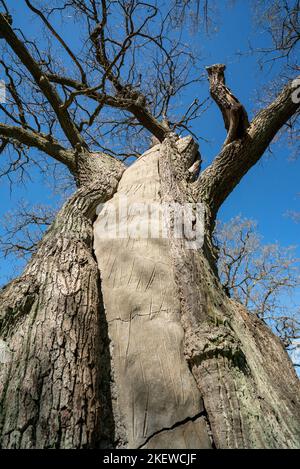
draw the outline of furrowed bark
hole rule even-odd
[[[111,414],[110,377],[108,343],[98,270],[93,254],[93,233],[92,228],[97,205],[111,197],[116,188],[123,169],[121,164],[108,157],[106,161],[98,155],[81,155],[81,159],[91,171],[88,175],[90,183],[80,188],[63,207],[42,241],[38,251],[29,263],[22,276],[3,288],[0,294],[1,318],[1,337],[10,349],[10,359],[0,366],[0,440],[2,448],[74,448],[110,446],[113,440],[114,424]],[[80,171],[79,178],[81,185],[87,179]],[[103,172],[104,166],[111,171]],[[96,161],[99,165],[96,173]]]
[[[186,249],[186,240],[174,238],[170,230],[170,249],[176,283],[181,301],[181,320],[185,331],[184,354],[201,393],[212,433],[214,444],[218,448],[298,448],[300,443],[300,403],[299,394],[300,384],[288,356],[280,342],[263,323],[249,315],[241,306],[230,301],[225,295],[206,254],[205,245],[203,250]],[[188,190],[183,186],[176,167],[176,143],[165,140],[161,155],[162,193],[167,201],[179,201],[183,203],[189,200]],[[204,230],[209,232],[210,227],[206,225]]]
[[[123,167],[110,158],[100,158],[96,155],[77,158],[81,188],[63,208],[22,276],[2,290],[0,299],[1,311],[1,337],[10,349],[10,360],[0,365],[1,381],[1,446],[5,448],[77,448],[90,447],[165,448],[297,448],[300,444],[300,386],[290,361],[281,343],[264,324],[225,296],[208,255],[209,245],[204,245],[203,249],[190,249],[189,239],[175,237],[170,220],[168,238],[138,236],[124,239],[102,237],[99,228],[109,204],[116,207],[125,195],[129,200],[153,204],[196,203],[188,171],[198,157],[198,149],[191,138],[179,140],[171,136],[163,144],[155,146],[124,172],[117,187]],[[95,226],[95,248],[99,271],[93,253],[93,223],[96,205],[106,199]],[[132,212],[126,216],[132,229],[140,219],[139,214]],[[98,163],[102,171],[96,171]]]

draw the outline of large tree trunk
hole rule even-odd
[[[22,276],[2,290],[0,299],[1,313],[1,337],[11,349],[11,360],[1,366],[1,447],[77,448],[88,447],[161,448],[293,448],[300,447],[300,385],[292,365],[281,343],[264,324],[226,296],[216,275],[211,237],[213,222],[209,209],[205,207],[205,233],[203,249],[188,249],[184,239],[176,238],[172,229],[173,219],[168,226],[168,238],[154,237],[108,238],[105,223],[113,207],[117,207],[126,195],[129,204],[135,201],[151,204],[194,203],[194,187],[188,169],[194,162],[197,149],[190,138],[179,141],[169,138],[147,152],[121,175],[121,168],[114,168],[112,178],[103,181],[101,165],[86,158],[79,162],[79,177],[82,187],[64,207]],[[97,204],[106,200],[94,228],[94,257],[92,228]],[[129,213],[126,219],[133,228],[141,219],[137,213]]]
[[[110,370],[107,330],[97,266],[93,253],[93,223],[98,203],[111,197],[123,170],[121,165],[117,165],[103,155],[84,155],[79,159],[77,178],[82,186],[63,207],[41,243],[38,251],[33,257],[21,277],[7,285],[0,293],[1,337],[10,348],[12,358],[0,366],[0,412],[1,448],[74,448],[108,446],[113,438],[113,422],[109,382]],[[110,177],[102,177],[110,168]]]

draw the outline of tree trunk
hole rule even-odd
[[[167,226],[168,236],[109,236],[116,223],[108,219],[124,201],[161,205],[196,203],[194,192],[195,185],[188,170],[195,162],[197,148],[190,138],[177,141],[172,136],[147,152],[123,173],[119,165],[110,170],[108,179],[103,179],[104,167],[94,156],[79,159],[78,180],[82,186],[62,209],[22,276],[3,289],[0,296],[1,314],[1,337],[11,349],[11,359],[0,365],[1,381],[1,447],[6,448],[73,448],[96,447],[155,448],[300,448],[300,385],[292,365],[281,343],[264,324],[226,296],[216,275],[215,256],[211,241],[213,222],[209,209],[205,206],[204,246],[200,249],[190,249],[185,239],[174,236],[174,217]],[[146,222],[137,211],[128,214],[118,227],[125,230],[125,220],[131,234],[137,225],[145,226]],[[92,231],[97,203],[105,201],[98,218]]]
[[[115,165],[110,159],[96,155],[84,155],[79,157],[77,179],[82,186],[63,207],[42,241],[38,251],[33,257],[21,277],[7,285],[0,294],[1,314],[1,337],[10,348],[12,358],[0,366],[0,408],[1,448],[75,448],[107,446],[113,438],[113,422],[109,384],[110,366],[107,331],[97,266],[93,253],[93,223],[98,203],[112,196],[122,171],[121,165]],[[102,174],[111,166],[110,177],[104,178]]]

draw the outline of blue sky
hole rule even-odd
[[[272,154],[266,153],[262,159],[244,178],[224,204],[219,214],[219,218],[225,221],[239,214],[258,221],[258,228],[266,243],[278,242],[285,246],[298,244],[297,253],[300,258],[299,226],[284,214],[289,210],[300,210],[300,197],[296,197],[300,190],[299,178],[300,172],[300,160],[290,161],[291,149],[279,143],[272,146]],[[270,45],[268,35],[262,31],[258,31],[253,22],[253,14],[250,0],[238,0],[232,8],[224,6],[225,2],[219,1],[219,17],[218,31],[209,35],[185,33],[185,41],[198,41],[204,67],[218,62],[226,63],[227,67],[226,82],[245,106],[251,119],[253,110],[257,109],[256,94],[262,86],[268,84],[278,71],[278,66],[261,70],[257,63],[257,56],[247,54],[250,42],[253,47],[266,47]],[[0,179],[0,217],[6,212],[13,209],[20,198],[27,200],[31,203],[54,204],[59,200],[59,196],[54,196],[47,184],[47,177],[41,177],[37,171],[33,171],[32,178],[25,186],[18,185],[11,191],[7,180]],[[207,144],[200,139],[200,150],[206,166],[218,152],[225,137],[225,131],[221,115],[216,105],[212,105],[204,116],[195,124],[193,129],[197,135],[202,136],[211,142]],[[30,36],[32,25],[23,18],[24,1],[16,3],[11,1],[16,11],[15,26],[21,25],[27,35]],[[1,259],[0,274],[0,283],[5,283],[15,272],[15,263],[10,259]],[[186,93],[186,104],[190,103],[195,98],[195,89]],[[70,24],[66,29],[67,37],[72,38],[74,33]],[[208,86],[198,90],[204,98],[208,93]]]

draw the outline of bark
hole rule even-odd
[[[10,139],[14,141],[17,141],[29,147],[34,147],[38,149],[52,157],[56,160],[66,165],[72,173],[75,169],[74,164],[74,152],[68,150],[63,147],[51,136],[47,136],[40,133],[36,133],[16,126],[12,126],[5,124],[0,123],[0,135],[5,139]]]
[[[190,137],[180,140],[171,135],[160,145],[154,146],[123,173],[124,167],[105,155],[78,153],[75,159],[79,189],[62,209],[22,276],[3,289],[0,296],[1,314],[1,338],[10,347],[12,359],[0,365],[1,381],[1,448],[97,448],[102,447],[153,448],[296,448],[300,446],[300,396],[299,381],[282,344],[264,324],[226,296],[216,275],[210,238],[210,217],[206,216],[204,245],[202,249],[187,249],[186,240],[175,238],[173,230],[174,219],[168,226],[168,238],[140,236],[122,239],[108,239],[104,224],[109,208],[118,206],[124,195],[131,201],[163,204],[198,202],[199,196],[189,170],[198,160],[198,148]],[[137,213],[128,213],[129,228],[142,221]],[[94,226],[96,207],[101,202],[105,202]],[[212,213],[205,196],[203,202],[206,215]]]
[[[114,96],[99,92],[93,88],[89,88],[86,84],[77,81],[72,78],[55,74],[46,73],[46,75],[50,82],[53,83],[69,86],[74,90],[73,93],[78,93],[86,96],[100,104],[109,106],[117,109],[126,110],[132,113],[140,124],[152,133],[160,141],[162,141],[168,132],[168,127],[154,117],[148,109],[145,97],[139,93],[137,93],[132,89],[124,87],[119,87],[119,92]]]
[[[1,447],[8,448],[74,448],[107,446],[113,432],[113,423],[110,410],[109,361],[106,328],[98,272],[92,249],[93,235],[92,228],[97,205],[112,195],[123,170],[122,165],[103,155],[78,155],[79,164],[78,181],[83,182],[88,176],[90,182],[79,189],[63,207],[44,238],[37,253],[32,259],[21,277],[7,285],[0,294],[1,314],[1,337],[10,348],[12,360],[0,366],[0,385],[1,405],[0,409]],[[81,165],[91,170],[83,174],[80,170]]]

